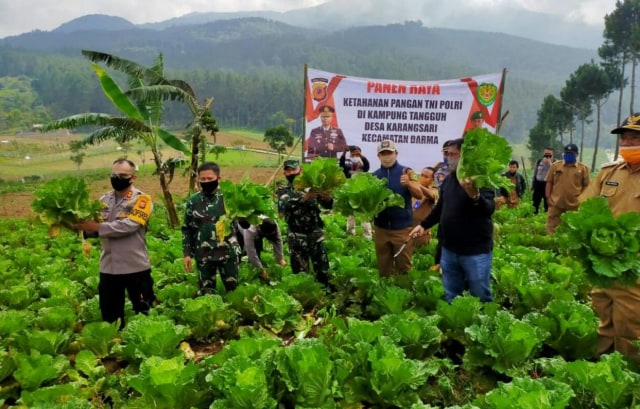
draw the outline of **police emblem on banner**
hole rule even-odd
[[[496,85],[491,83],[480,83],[477,89],[477,99],[480,104],[487,107],[493,103],[496,99],[498,90]]]
[[[320,102],[327,98],[327,88],[329,80],[325,78],[311,78],[312,88],[312,96],[315,101]]]

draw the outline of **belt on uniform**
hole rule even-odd
[[[296,237],[305,238],[309,237],[310,235],[311,234],[307,234],[292,232],[288,232],[288,235]]]
[[[305,233],[290,232],[287,234],[291,237],[303,239],[320,240],[324,239],[324,232],[320,231],[317,232]]]

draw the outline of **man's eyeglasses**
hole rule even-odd
[[[113,173],[110,176],[111,178],[115,178],[127,180],[132,178],[134,176],[130,174],[121,174]]]
[[[544,157],[546,158],[550,158],[553,156],[551,155],[545,154]]]

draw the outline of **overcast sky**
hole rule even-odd
[[[46,31],[54,29],[66,22],[78,17],[89,14],[105,14],[124,18],[135,24],[157,22],[184,15],[193,12],[223,12],[261,10],[282,11],[313,6],[328,2],[330,0],[0,0],[0,38],[27,32],[37,29]],[[615,0],[431,0],[431,3],[438,3],[438,8],[450,8],[454,10],[463,7],[476,7],[486,12],[493,7],[520,7],[528,10],[559,15],[568,20],[596,26],[603,26],[603,17],[615,8]],[[430,0],[397,0],[398,8],[406,8],[410,20],[410,10],[417,5],[423,5]],[[374,4],[376,0],[368,0]]]

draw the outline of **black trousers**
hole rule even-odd
[[[535,214],[538,214],[541,201],[543,201],[544,211],[547,212],[548,210],[548,205],[545,193],[546,186],[546,182],[542,181],[535,180],[533,186],[533,202],[534,210]]]
[[[155,300],[155,295],[153,289],[153,281],[150,270],[140,272],[120,275],[100,273],[100,280],[98,289],[99,297],[99,303],[103,320],[112,323],[120,319],[120,330],[125,326],[125,292],[126,291],[136,313],[147,313]]]

